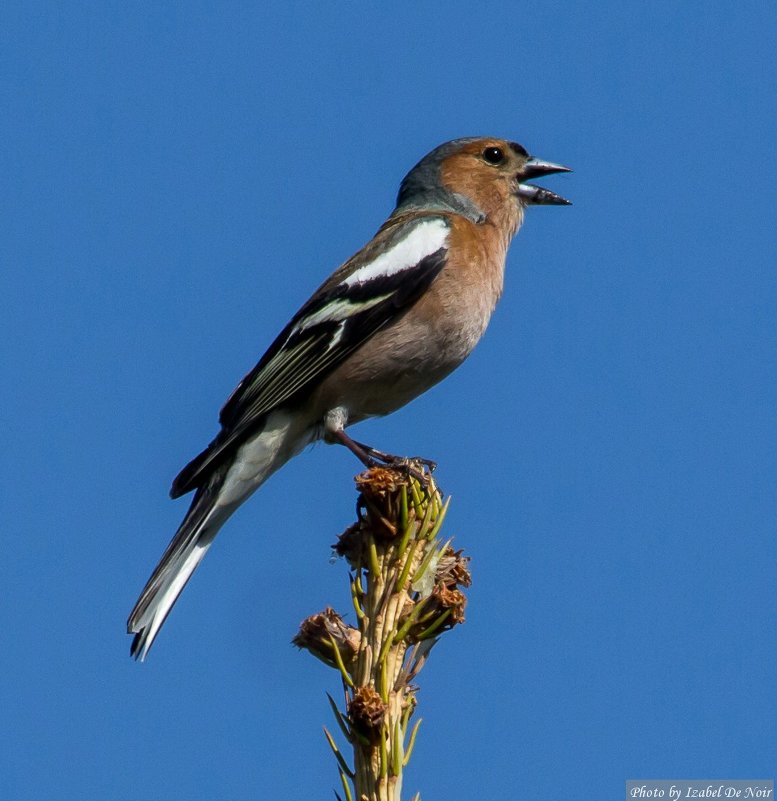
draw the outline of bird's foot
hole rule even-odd
[[[436,462],[422,457],[407,457],[390,454],[351,439],[343,429],[332,432],[334,438],[350,450],[368,467],[385,467],[399,470],[419,481],[424,487],[428,486],[431,474],[437,467]]]
[[[406,457],[389,454],[362,443],[353,443],[365,454],[371,463],[367,466],[382,466],[399,470],[421,482],[424,486],[428,485],[431,474],[437,468],[437,463],[432,460],[417,456]]]

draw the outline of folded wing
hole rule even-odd
[[[396,319],[419,298],[443,268],[446,261],[449,224],[443,216],[427,216],[385,227],[369,246],[343,265],[299,311],[272,344],[255,368],[243,378],[220,412],[221,432],[206,450],[185,467],[172,483],[171,496],[177,497],[203,485],[212,470],[262,427],[268,413],[309,393],[313,385],[334,369],[376,332]]]

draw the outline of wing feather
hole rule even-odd
[[[348,262],[299,311],[276,339],[254,369],[245,376],[223,407],[220,414],[221,431],[208,448],[185,467],[174,481],[170,495],[177,497],[201,485],[212,469],[261,428],[268,413],[309,392],[313,384],[320,381],[376,332],[393,321],[420,297],[446,264],[448,223],[444,217],[434,216],[404,223],[381,232],[371,245]],[[370,251],[376,251],[378,256],[369,260]]]

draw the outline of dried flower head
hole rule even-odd
[[[346,559],[353,569],[357,569],[359,565],[363,564],[365,556],[365,534],[361,522],[357,522],[348,527],[338,538],[338,541],[332,546],[334,551],[340,556]]]
[[[292,641],[298,648],[305,649],[330,666],[336,667],[337,663],[333,651],[333,642],[339,653],[340,658],[344,665],[348,665],[353,662],[358,652],[361,638],[359,630],[346,624],[340,615],[329,606],[321,612],[305,619],[300,625],[299,631]]]
[[[459,589],[454,589],[441,585],[437,585],[432,595],[433,600],[435,600],[439,606],[441,612],[450,611],[448,618],[441,628],[441,630],[446,630],[456,625],[464,622],[464,612],[467,600],[463,593]]]
[[[360,494],[357,503],[357,510],[361,521],[370,528],[376,541],[389,541],[401,534],[398,526],[403,492],[410,496],[414,491],[422,493],[428,500],[433,483],[429,474],[423,472],[423,463],[408,459],[405,466],[395,467],[372,467],[356,477],[356,484]]]
[[[470,557],[463,556],[463,550],[455,551],[449,545],[438,561],[435,577],[437,581],[445,586],[452,587],[460,586],[467,587],[471,586],[471,574],[469,568]]]
[[[355,480],[358,491],[368,498],[379,500],[385,498],[387,494],[394,494],[401,485],[409,483],[407,477],[400,470],[384,467],[371,467],[366,471],[356,476]]]
[[[372,741],[377,740],[380,734],[386,711],[386,706],[382,700],[380,694],[373,688],[369,686],[360,686],[355,689],[348,706],[349,719],[356,730]]]
[[[454,587],[448,587],[441,583],[437,583],[429,597],[415,601],[415,609],[411,608],[408,614],[416,614],[415,618],[407,630],[406,639],[411,643],[426,639],[452,628],[465,620],[464,612],[466,605],[466,598],[462,592]],[[406,606],[403,613],[408,611]]]

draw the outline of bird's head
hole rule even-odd
[[[478,223],[492,221],[516,229],[520,221],[526,205],[544,204],[567,205],[570,201],[546,189],[525,182],[534,178],[559,172],[568,172],[570,168],[538,159],[532,156],[519,144],[501,139],[484,137],[470,137],[450,141],[436,148],[423,158],[407,175],[402,182],[397,201],[397,211],[420,210],[444,210],[459,213]]]

